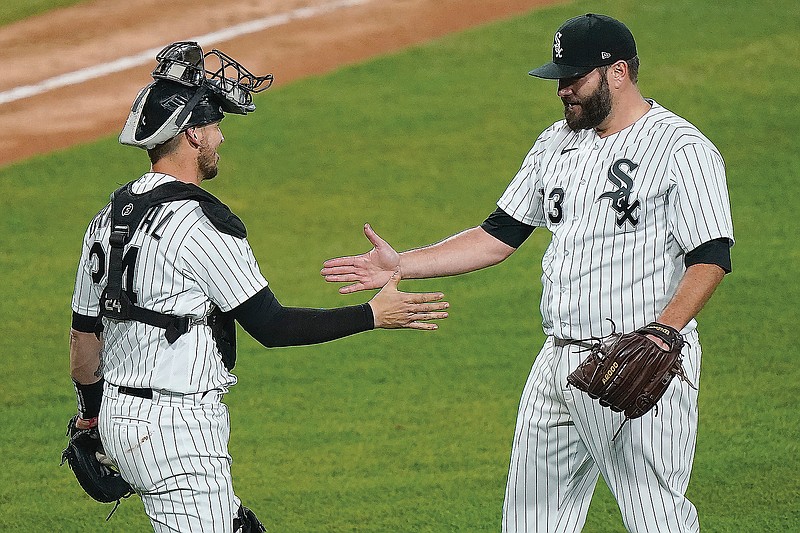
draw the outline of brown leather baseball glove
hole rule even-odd
[[[681,351],[685,343],[680,333],[673,328],[653,321],[646,326],[628,334],[613,333],[594,344],[588,357],[567,378],[568,383],[589,394],[592,399],[599,399],[600,404],[616,412],[625,412],[625,421],[641,417],[657,404],[675,376],[695,388],[686,375],[682,362]],[[657,337],[667,345],[669,349],[664,349],[647,335]],[[622,425],[613,437],[619,435]]]

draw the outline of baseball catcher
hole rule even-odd
[[[220,124],[226,114],[247,115],[256,109],[251,95],[270,87],[272,75],[256,76],[218,49],[205,53],[196,42],[176,42],[159,52],[152,82],[138,93],[118,140],[122,143],[148,151],[150,170],[112,193],[111,201],[91,220],[85,233],[73,296],[70,341],[70,369],[78,399],[78,417],[69,424],[70,443],[64,454],[83,488],[98,501],[115,501],[135,490],[155,532],[259,533],[266,530],[253,511],[244,506],[233,488],[229,443],[231,418],[223,396],[238,382],[234,373],[236,324],[266,348],[316,344],[379,328],[437,329],[429,321],[448,317],[442,293],[406,293],[397,290],[400,272],[367,303],[328,309],[282,306],[262,272],[248,241],[245,224],[224,204],[200,185],[218,175],[219,147],[225,139]],[[104,464],[105,456],[118,467],[118,472]]]
[[[226,112],[244,115],[256,110],[251,95],[267,89],[273,81],[272,75],[254,76],[235,60],[217,49],[204,53],[196,42],[176,42],[164,48],[156,57],[158,63],[152,73],[153,82],[139,92],[120,136],[121,143],[147,149],[153,149],[191,127],[220,121]],[[82,384],[73,378],[79,411],[68,423],[67,434],[69,441],[62,454],[61,464],[69,464],[83,490],[99,503],[117,502],[106,520],[111,517],[123,498],[131,496],[134,491],[105,452],[98,426],[105,379],[91,384]],[[102,316],[117,321],[136,320],[164,328],[172,341],[188,329],[188,321],[142,309],[128,300],[120,286],[125,259],[111,257],[109,264],[110,289],[103,293],[102,311],[92,327],[99,343],[103,329]],[[163,196],[160,201],[192,198],[202,202],[203,210],[215,223],[234,227],[228,232],[245,231],[234,223],[241,222],[218,202],[209,201],[210,195],[198,188],[190,194]],[[222,321],[217,314],[214,321],[207,320],[226,365],[232,369],[235,353],[230,345],[235,333],[232,320]],[[236,532],[263,531],[263,526],[248,508],[241,505],[233,521]],[[138,199],[123,207],[131,211],[143,201]],[[184,327],[173,327],[176,322]],[[150,119],[146,125],[145,114]]]
[[[625,414],[625,421],[641,417],[655,406],[663,395],[674,377],[678,377],[694,388],[685,373],[682,363],[681,351],[684,345],[683,336],[674,328],[653,321],[646,326],[627,334],[614,333],[597,341],[592,347],[589,355],[567,378],[568,383],[589,394],[590,398],[597,399],[601,405]],[[656,342],[653,337],[663,342],[663,347]],[[612,440],[620,433],[621,425]]]

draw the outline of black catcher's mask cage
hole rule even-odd
[[[221,51],[214,49],[204,55],[204,60],[214,58],[219,65],[217,69],[212,71],[207,66],[205,71],[207,82],[234,108],[228,109],[223,104],[223,109],[227,112],[243,114],[254,111],[256,106],[252,103],[252,93],[258,93],[270,88],[274,78],[271,73],[264,76],[255,76],[239,63]]]
[[[160,51],[156,56],[158,63],[152,73],[153,79],[167,79],[178,82],[191,87],[200,87],[205,79],[204,58],[202,50],[197,43],[187,41],[173,43]]]
[[[245,115],[256,110],[251,95],[266,90],[273,82],[273,75],[256,76],[231,57],[216,49],[204,54],[199,45],[191,41],[183,41],[169,44],[156,55],[158,64],[151,74],[155,82],[142,89],[136,99],[119,139],[122,144],[148,149],[167,141],[185,129],[221,120],[223,112]],[[177,83],[176,93],[191,93],[185,102],[176,109],[173,105],[169,105],[168,113],[152,112],[160,103],[150,101],[154,94],[151,89],[160,87],[161,80]],[[212,71],[206,69],[206,58],[214,64]]]

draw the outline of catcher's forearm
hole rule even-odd
[[[92,333],[82,332],[71,328],[70,335],[70,371],[75,387],[76,396],[79,415],[81,419],[90,421],[98,416],[102,399],[103,385],[100,364],[100,354],[102,347],[102,342]]]
[[[671,326],[679,331],[695,317],[708,301],[726,273],[721,267],[713,264],[696,264],[688,267],[674,295],[657,320],[660,323]]]
[[[99,340],[94,333],[83,332],[72,329],[70,331],[70,372],[72,379],[81,384],[87,385],[97,382],[102,376],[100,369],[100,353],[102,349],[102,341]]]

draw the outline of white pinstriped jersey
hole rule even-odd
[[[210,314],[214,305],[228,312],[268,285],[260,271],[248,242],[220,232],[205,217],[197,201],[183,200],[156,206],[147,214],[125,249],[125,258],[136,258],[132,265],[124,263],[123,290],[134,293],[139,306],[162,313],[202,318]],[[236,378],[224,368],[208,325],[194,325],[172,345],[167,342],[163,329],[135,321],[115,322],[104,318],[104,344],[101,356],[105,381],[120,386],[160,389],[183,393],[201,392],[217,388],[224,390],[236,383]],[[98,316],[100,296],[107,282],[110,227],[110,203],[91,222],[85,235],[72,304],[73,311],[86,316]],[[164,174],[148,173],[134,183],[132,192],[141,194],[175,178]],[[135,254],[128,254],[132,247],[139,249]]]
[[[543,294],[541,304],[544,332],[561,339],[585,339],[611,334],[611,318],[619,331],[630,331],[655,320],[671,298],[685,270],[684,255],[705,242],[722,237],[734,240],[723,158],[713,144],[690,123],[649,99],[652,107],[641,119],[618,133],[601,139],[593,129],[574,132],[561,120],[542,132],[497,204],[505,213],[528,225],[548,227],[553,237],[542,259]],[[694,319],[684,328],[684,334],[696,327]]]

